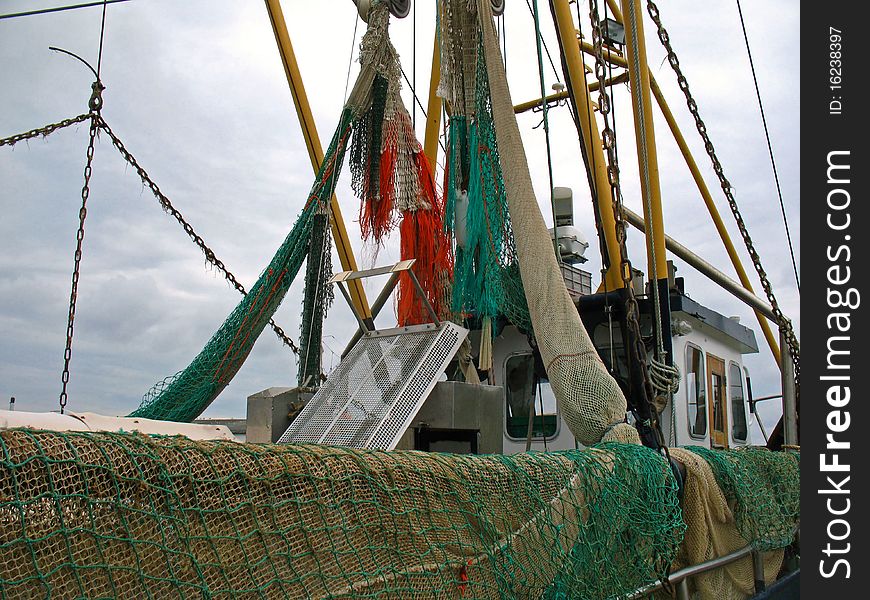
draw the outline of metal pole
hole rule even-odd
[[[665,248],[665,238],[654,125],[652,115],[650,91],[650,75],[647,61],[643,23],[643,11],[639,0],[621,0],[625,23],[626,47],[630,80],[632,102],[643,205],[650,286],[655,286],[652,296],[657,303],[658,322],[654,324],[665,356],[656,356],[668,364],[673,364],[673,344],[671,330],[668,269]]]
[[[314,172],[318,172],[324,156],[321,144],[302,79],[295,56],[279,0],[265,0],[267,9],[292,95]],[[330,222],[334,241],[342,269],[346,271],[354,271],[358,269],[337,198],[334,193],[331,198]],[[348,283],[352,303],[367,322],[371,322],[371,312],[361,281],[352,281]]]
[[[761,314],[770,318],[775,319],[772,308],[765,301],[748,291],[738,283],[680,243],[669,236],[665,236],[665,245],[668,250],[740,300]],[[641,217],[629,209],[624,207],[622,212],[629,223],[641,231],[645,231],[645,224]]]
[[[668,578],[671,584],[678,584],[689,577],[720,568],[743,558],[750,554],[754,550],[750,544],[742,548],[723,556],[715,558],[705,562],[690,566],[670,574]],[[647,597],[654,592],[663,588],[664,584],[660,581],[643,587],[626,597],[630,600],[639,600]]]
[[[518,114],[540,107],[542,102],[541,98],[515,105],[513,113]],[[623,73],[607,79],[604,83],[608,86],[611,86],[628,81],[628,73]],[[568,99],[570,96],[566,90],[548,95],[544,98],[548,103],[561,100]],[[588,84],[588,89],[590,93],[599,90],[600,86],[598,81],[594,81]]]
[[[761,552],[757,550],[753,550],[752,555],[754,579],[755,591],[757,593],[763,592],[766,588],[764,569],[763,557]]]
[[[688,579],[684,579],[677,584],[677,600],[690,600],[688,585]]]
[[[607,165],[603,150],[600,133],[595,119],[588,87],[584,65],[578,45],[577,33],[568,0],[551,0],[551,6],[566,67],[566,77],[574,102],[582,136],[582,140],[587,167],[591,172],[599,215],[608,262],[608,268],[604,276],[604,284],[608,290],[622,289],[623,283],[620,268],[619,244],[617,240],[611,190],[607,172]]]
[[[375,300],[371,307],[373,318],[376,318],[390,297],[399,279],[399,272],[391,274],[390,278],[385,286],[379,295]],[[346,356],[363,335],[365,333],[362,328],[358,328],[356,332],[347,344],[341,355],[342,360]]]
[[[424,153],[430,164],[434,177],[437,163],[439,135],[441,124],[442,111],[441,100],[436,94],[440,79],[440,51],[438,33],[436,29],[434,40],[433,54],[430,77],[429,92],[427,107],[427,117],[423,147]]]
[[[711,218],[741,283],[748,291],[754,293],[751,283],[720,214],[682,133],[652,73],[650,73],[650,88],[680,150],[709,212]],[[781,364],[781,355],[776,339],[768,322],[756,310],[756,318],[778,366]],[[628,68],[628,64],[624,57],[605,49],[604,58],[616,66]],[[582,51],[594,55],[595,51],[594,46],[581,40],[579,44]]]
[[[799,433],[797,425],[796,391],[795,386],[794,367],[789,346],[786,340],[784,333],[780,330],[780,345],[782,352],[781,370],[782,374],[782,393],[784,446],[789,447],[799,446]]]

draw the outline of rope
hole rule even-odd
[[[561,80],[553,59],[545,40],[539,35],[539,39],[547,56],[557,82],[561,82]],[[538,24],[539,19],[537,9],[537,0],[535,0],[535,6],[533,7],[529,0],[525,1],[532,17],[536,25],[536,31],[539,31]]]
[[[791,259],[797,288],[800,293],[800,285],[799,274],[797,266],[785,207],[772,147],[759,87],[751,51],[746,27],[741,7],[740,1],[736,0],[740,20],[750,65],[764,131],[775,182]]]
[[[544,77],[542,49],[542,37],[540,29],[540,24],[538,6],[537,0],[534,0],[533,15],[535,30],[536,44],[541,95],[541,102],[543,114],[543,122],[546,142],[547,160],[549,183],[549,194],[551,210],[553,222],[553,246],[557,262],[561,263],[561,256],[559,251],[555,204],[551,146],[548,116],[548,104],[546,98],[546,91]]]

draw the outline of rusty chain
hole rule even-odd
[[[595,51],[595,75],[599,84],[598,105],[604,125],[601,135],[603,147],[606,153],[608,179],[611,190],[612,209],[614,215],[616,235],[619,246],[621,276],[625,293],[626,324],[631,338],[631,344],[628,350],[631,356],[639,365],[643,374],[643,385],[641,401],[647,405],[649,422],[642,423],[653,431],[660,446],[667,452],[656,410],[652,401],[654,396],[653,387],[647,362],[647,351],[643,339],[639,321],[640,310],[632,285],[632,267],[626,246],[627,230],[623,212],[623,201],[620,182],[616,135],[611,125],[611,100],[607,93],[606,77],[607,69],[603,54],[604,34],[599,16],[597,0],[590,0],[590,19],[592,23],[593,44]]]
[[[0,139],[0,147],[5,146],[14,146],[16,143],[40,136],[45,137],[56,131],[85,121],[91,118],[93,115],[89,112],[80,115],[76,117],[63,120],[59,122],[8,137]]]
[[[228,269],[225,265],[205,243],[203,239],[186,220],[182,214],[174,207],[168,197],[163,194],[161,190],[135,158],[126,148],[123,143],[114,133],[102,117],[98,117],[98,125],[110,138],[113,144],[127,163],[135,169],[143,184],[147,186],[166,212],[172,216],[181,226],[190,238],[203,253],[207,261],[222,273],[226,280],[243,295],[247,295],[246,289]],[[293,353],[298,355],[300,349],[287,335],[284,330],[271,318],[269,324],[279,338]]]
[[[0,139],[0,146],[13,146],[18,143],[41,136],[45,137],[61,129],[90,120],[89,136],[84,173],[84,182],[81,193],[82,203],[79,213],[79,225],[76,235],[76,245],[72,278],[62,376],[62,388],[59,398],[60,411],[63,415],[68,401],[68,388],[79,279],[90,183],[96,137],[100,129],[106,132],[127,163],[134,168],[144,184],[148,186],[163,208],[181,224],[184,230],[205,255],[207,261],[220,271],[228,282],[242,294],[247,295],[246,289],[226,267],[182,215],[172,204],[111,129],[100,114],[102,103],[101,93],[104,88],[98,81],[92,87],[93,91],[89,104],[90,111],[86,113],[22,133]],[[300,351],[298,347],[274,320],[270,319],[269,323],[279,339],[297,355]]]
[[[678,84],[685,97],[688,108],[695,121],[696,127],[704,143],[705,148],[737,224],[742,238],[758,275],[768,301],[771,306],[778,325],[788,345],[794,367],[796,386],[799,394],[800,362],[800,346],[793,329],[792,323],[783,313],[779,307],[769,280],[740,211],[729,182],[724,174],[724,170],[707,131],[707,127],[700,115],[697,103],[691,93],[688,82],[681,69],[679,60],[670,42],[669,34],[662,24],[659,9],[653,0],[647,0],[647,9],[657,29],[658,36],[667,53],[667,58],[677,77]]]
[[[62,374],[62,389],[59,397],[60,413],[63,414],[68,400],[69,365],[71,360],[78,285],[80,274],[85,221],[87,214],[87,202],[89,195],[89,185],[92,172],[92,166],[95,144],[95,140],[98,129],[98,111],[85,115],[91,119],[89,131],[89,141],[86,153],[86,164],[84,170],[84,182],[81,192],[82,204],[79,213],[79,226],[76,236],[76,249],[74,255],[74,266],[72,275],[71,292],[70,296],[63,369]]]

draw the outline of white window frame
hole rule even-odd
[[[689,436],[693,439],[700,440],[705,440],[709,438],[710,426],[708,414],[709,412],[709,404],[707,385],[707,361],[706,354],[702,348],[688,341],[684,355],[684,359],[686,364],[686,373],[688,376],[689,370],[689,359],[688,355],[690,348],[695,350],[700,353],[701,359],[701,366],[700,376],[703,382],[704,396],[704,418],[705,430],[703,434],[698,434],[693,432],[693,425],[690,416],[690,390],[688,385],[686,385],[686,423]]]
[[[746,385],[744,377],[744,370],[739,363],[733,360],[729,362],[729,367],[727,384],[728,390],[728,399],[731,411],[731,427],[730,436],[733,441],[738,444],[747,444],[749,439],[749,432],[750,428],[749,417],[747,413],[747,398]],[[734,402],[731,391],[732,387],[732,369],[736,369],[740,376],[741,402],[741,407],[745,432],[745,438],[739,438],[734,435],[735,424],[735,409]]]

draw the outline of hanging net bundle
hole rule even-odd
[[[566,289],[554,249],[534,193],[529,170],[510,95],[489,1],[444,0],[440,5],[442,43],[440,91],[453,111],[460,113],[451,121],[447,182],[447,213],[455,212],[453,229],[466,229],[464,244],[457,235],[454,305],[483,316],[483,338],[488,329],[487,324],[497,313],[505,314],[520,327],[532,330],[560,410],[576,439],[587,446],[603,440],[640,443],[638,432],[624,421],[628,404],[621,390],[601,360]]]
[[[187,368],[157,384],[146,394],[140,407],[129,416],[188,422],[199,416],[236,375],[257,339],[274,314],[309,253],[313,232],[320,241],[315,250],[322,250],[330,240],[323,227],[315,229],[313,223],[329,214],[329,206],[348,146],[353,190],[363,199],[360,222],[364,237],[378,242],[399,222],[402,259],[417,258],[413,269],[426,296],[436,313],[443,316],[447,305],[443,299],[450,278],[451,252],[442,225],[443,208],[435,188],[432,170],[413,131],[410,117],[400,98],[399,59],[388,37],[389,11],[385,2],[372,8],[367,32],[361,43],[361,71],[300,216],[260,278]],[[329,302],[329,294],[323,281],[330,264],[319,251],[320,267],[307,275],[308,285],[319,286],[303,317],[303,371],[308,375],[319,376],[317,365],[320,356],[310,351],[316,331],[310,328],[311,316]],[[401,275],[398,312],[400,326],[432,321],[407,274]]]
[[[495,456],[478,456],[366,451],[311,445],[248,445],[229,442],[196,442],[180,437],[150,438],[139,434],[85,433],[0,430],[0,598],[190,598],[610,598],[661,578],[674,557],[683,529],[673,478],[665,460],[641,446],[607,445],[582,451]]]
[[[443,206],[434,184],[434,172],[415,134],[410,116],[402,101],[399,57],[388,36],[389,10],[386,2],[374,6],[369,15],[368,29],[360,45],[361,70],[357,85],[349,97],[347,105],[360,115],[356,120],[349,158],[353,190],[361,198],[360,225],[363,239],[380,246],[387,234],[399,223],[401,260],[416,259],[413,270],[436,314],[445,318],[448,309],[445,297],[452,267],[451,249],[443,228]],[[400,326],[432,322],[407,273],[400,276],[398,300],[398,320]]]
[[[531,332],[531,324],[521,281],[494,125],[485,56],[475,11],[468,11],[465,2],[448,1],[439,4],[439,21],[441,25],[441,78],[438,93],[451,108],[445,174],[445,226],[456,242],[452,306],[453,312],[461,317],[472,319],[491,335],[497,333],[491,322],[503,317],[524,331]],[[490,364],[481,364],[485,371]]]

